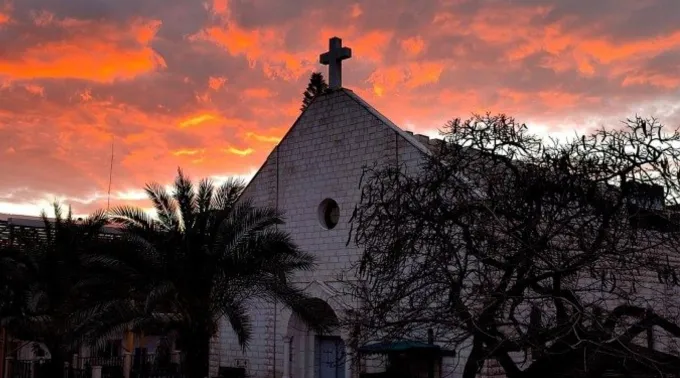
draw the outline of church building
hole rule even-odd
[[[320,56],[320,62],[329,66],[329,92],[316,97],[302,113],[268,157],[246,188],[242,198],[251,198],[256,206],[272,206],[284,211],[286,223],[283,227],[303,250],[316,256],[317,267],[314,271],[299,273],[295,282],[324,307],[337,316],[356,305],[351,298],[342,295],[340,280],[351,279],[350,265],[360,257],[360,250],[347,243],[350,227],[348,222],[361,194],[360,181],[363,166],[375,164],[399,164],[415,170],[423,158],[443,141],[402,130],[351,90],[342,87],[342,61],[351,57],[351,49],[342,46],[340,38],[331,38],[328,51]],[[247,376],[255,378],[358,378],[363,367],[337,357],[352,353],[348,346],[348,329],[337,329],[329,335],[315,335],[295,314],[276,303],[259,303],[252,311],[254,326],[254,337],[247,351],[242,351],[227,320],[222,321],[220,333],[212,342],[211,363],[211,376],[215,376],[221,368],[243,367]],[[437,366],[438,376],[451,376],[456,357],[447,357]]]

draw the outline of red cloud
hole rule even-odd
[[[131,22],[123,29],[118,25],[92,20],[81,20],[70,18],[56,19],[51,14],[41,13],[34,19],[36,28],[54,27],[63,31],[68,36],[63,39],[51,41],[28,47],[19,55],[0,59],[0,74],[17,79],[50,78],[69,78],[82,79],[100,82],[110,82],[117,79],[130,79],[166,66],[164,59],[148,46],[161,25],[160,21],[138,19]]]
[[[344,65],[343,83],[402,127],[432,134],[452,117],[467,117],[473,112],[507,112],[521,120],[540,123],[542,130],[586,129],[589,119],[617,120],[644,109],[656,109],[651,115],[672,113],[680,83],[680,22],[658,1],[620,0],[615,8],[567,6],[559,0],[545,0],[540,7],[517,2],[466,2],[425,0],[417,4],[405,1],[334,4],[304,0],[299,7],[279,8],[273,0],[246,2],[214,0],[204,9],[191,2],[169,0],[165,8],[141,10],[121,0],[104,13],[101,8],[73,9],[57,1],[36,0],[34,10],[16,0],[16,9],[0,8],[0,40],[7,41],[0,53],[0,173],[0,211],[37,212],[54,197],[68,199],[80,214],[106,205],[112,138],[114,143],[112,203],[146,204],[139,191],[147,181],[170,182],[177,166],[184,167],[192,177],[249,175],[257,169],[300,113],[302,95],[311,71],[327,72],[317,59],[328,48],[328,38],[339,35],[354,54]]]

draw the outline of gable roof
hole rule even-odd
[[[384,125],[392,130],[422,153],[431,156],[434,149],[444,142],[442,139],[430,138],[421,134],[415,134],[412,132],[403,130],[393,122],[373,107],[366,101],[354,92],[346,88],[340,88],[338,89],[330,89],[326,92],[313,98],[306,108],[302,111],[292,125],[262,163],[242,192],[246,193],[248,189],[258,176],[272,155],[274,155],[281,144],[296,127],[299,124],[305,113],[312,111],[317,103],[322,99],[329,96],[335,95],[341,98],[338,94],[348,97],[369,113],[371,114]]]
[[[342,88],[340,91],[342,91],[384,124],[396,132],[402,137],[416,148],[422,152],[429,155],[431,154],[431,146],[429,142],[430,138],[424,135],[418,134],[418,138],[412,133],[403,130],[359,96],[349,89]]]

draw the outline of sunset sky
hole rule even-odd
[[[343,83],[403,128],[432,135],[449,119],[486,111],[508,113],[544,135],[570,135],[602,124],[616,128],[620,120],[636,115],[655,116],[674,128],[680,120],[680,1],[676,0],[327,0],[0,0],[0,213],[37,214],[55,198],[71,205],[79,215],[106,206],[112,136],[114,140],[112,202],[148,206],[141,191],[146,181],[171,182],[179,165],[192,177],[251,176],[299,114],[300,99],[312,71],[328,72],[318,62],[319,54],[327,50],[329,37],[338,36],[353,50],[353,58],[344,62]]]

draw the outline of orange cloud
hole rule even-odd
[[[250,155],[256,151],[252,148],[240,149],[233,147],[229,147],[225,149],[222,150],[225,152],[241,156],[245,156]]]
[[[352,5],[351,12],[351,16],[352,18],[356,18],[360,17],[363,13],[363,11],[360,5],[361,4],[356,3]]]
[[[424,62],[422,63],[415,63],[409,64],[408,71],[409,69],[409,76],[406,82],[406,86],[412,89],[428,84],[433,84],[438,82],[445,66],[443,63],[437,62]]]
[[[275,93],[269,89],[265,87],[261,87],[263,88],[249,88],[243,91],[243,95],[248,98],[264,99],[272,97]]]
[[[78,98],[79,97],[81,101],[86,102],[92,100],[92,96],[91,89],[84,89],[86,90],[78,91],[77,94]]]
[[[668,89],[675,89],[680,88],[680,78],[675,75],[671,75],[663,73],[644,73],[640,72],[638,73],[631,73],[627,74],[621,84],[624,87],[636,85],[643,85],[647,84],[658,87]]]
[[[177,150],[172,153],[175,156],[186,156],[184,155],[192,156],[197,154],[202,153],[206,150],[204,149],[179,149],[181,150]]]
[[[186,128],[199,125],[211,121],[216,120],[220,117],[212,114],[200,114],[198,115],[192,116],[180,122],[179,123],[180,128]]]
[[[342,34],[344,40],[350,41],[354,56],[361,60],[382,61],[383,54],[395,32],[386,30],[380,30],[362,31],[353,26],[343,29],[322,27],[313,31],[318,37],[319,44],[317,48],[306,47],[301,49],[291,50],[286,44],[286,36],[290,31],[292,25],[286,25],[282,27],[262,27],[250,29],[242,26],[232,17],[228,9],[223,8],[224,4],[215,1],[212,9],[220,9],[224,11],[214,11],[222,16],[222,22],[218,25],[208,27],[188,37],[193,41],[209,41],[221,47],[234,57],[245,57],[252,69],[259,66],[267,77],[271,79],[282,79],[288,81],[296,80],[316,67],[320,49],[325,48],[328,38]],[[359,17],[361,8],[353,7],[351,11]]]
[[[216,91],[223,87],[226,82],[227,79],[224,77],[211,77],[213,76],[209,77],[209,87],[214,90]]]
[[[212,9],[214,13],[219,14],[227,15],[229,11],[229,0],[213,0],[212,3]]]
[[[96,21],[69,19],[56,20],[51,14],[42,13],[35,18],[36,27],[58,27],[69,32],[67,40],[51,41],[35,46],[29,47],[18,56],[0,59],[0,74],[20,79],[45,78],[69,78],[82,79],[100,82],[111,82],[117,79],[132,79],[142,74],[166,67],[165,61],[149,45],[160,26],[160,21],[149,21],[137,20],[130,23],[127,29],[121,30],[119,26]]]
[[[233,21],[220,26],[209,27],[190,37],[193,41],[204,40],[212,42],[223,48],[233,56],[242,56],[246,58],[251,68],[259,64],[267,76],[271,78],[281,78],[285,80],[296,80],[311,68],[311,57],[307,54],[294,54],[287,51],[284,46],[283,33],[279,30],[272,28],[263,28],[251,30],[243,28]]]
[[[252,132],[247,132],[246,135],[247,138],[250,138],[260,142],[271,143],[276,143],[280,142],[281,138],[281,137],[277,136],[273,136],[263,135]]]
[[[554,108],[561,107],[571,107],[577,104],[581,96],[577,94],[563,92],[555,90],[550,91],[542,91],[537,94],[540,99],[547,105]]]
[[[419,36],[408,38],[401,41],[401,47],[408,55],[412,56],[416,56],[420,54],[423,50],[425,46],[425,41]]]
[[[671,33],[647,39],[640,39],[626,43],[614,43],[608,38],[596,38],[582,41],[579,45],[578,49],[588,54],[603,64],[611,63],[615,61],[629,59],[633,57],[637,57],[652,53],[657,53],[680,47],[680,31],[673,31]]]
[[[44,97],[45,93],[44,92],[45,88],[41,86],[36,84],[29,84],[31,83],[24,85],[25,90],[30,93],[37,96]]]
[[[344,66],[344,84],[397,124],[417,132],[434,134],[450,117],[467,117],[472,112],[498,111],[546,125],[542,132],[562,130],[567,119],[595,117],[622,119],[631,110],[672,115],[678,98],[677,60],[680,43],[678,28],[635,11],[641,20],[620,33],[619,16],[606,7],[564,6],[556,0],[546,0],[538,7],[519,2],[462,2],[458,0],[425,0],[427,6],[354,1],[338,6],[312,1],[309,6],[285,9],[273,0],[250,2],[210,0],[203,2],[182,1],[143,15],[117,1],[106,15],[91,11],[89,1],[75,15],[58,1],[21,12],[31,19],[25,21],[0,5],[0,40],[5,41],[0,59],[0,169],[4,179],[0,186],[0,210],[36,211],[53,196],[73,200],[79,209],[93,210],[106,204],[112,135],[114,140],[112,202],[148,205],[144,195],[134,197],[147,181],[170,182],[177,166],[184,166],[193,177],[223,177],[254,173],[300,114],[301,97],[311,71],[328,71],[317,61],[332,36],[341,37],[354,55]],[[630,11],[634,0],[623,0],[615,6]],[[186,15],[186,22],[176,24],[176,14]],[[643,7],[652,7],[659,0],[646,0]],[[88,13],[102,16],[96,19],[83,19]],[[239,158],[225,160],[225,153]],[[53,14],[38,9],[52,8]]]
[[[379,96],[383,96],[386,91],[392,91],[398,88],[403,87],[407,89],[414,89],[429,84],[433,84],[438,82],[445,66],[442,62],[428,62],[418,63],[414,62],[405,65],[379,69],[373,72],[367,81],[373,84],[374,93]]]
[[[484,11],[476,13],[470,23],[468,32],[490,44],[511,46],[512,43],[539,35],[537,29],[526,26],[531,24],[531,20],[537,17],[545,17],[552,7],[548,6],[515,6],[508,4],[498,4],[498,7],[488,7]],[[513,17],[507,17],[508,11],[512,11]]]
[[[354,26],[342,29],[335,28],[321,27],[317,37],[321,41],[327,41],[332,37],[342,35],[343,43],[352,48],[353,59],[364,61],[369,61],[373,63],[379,64],[383,62],[385,53],[394,34],[394,31],[388,30],[373,30],[366,32],[362,32]],[[325,50],[327,47],[327,42],[322,46]],[[318,50],[313,53],[318,56]]]
[[[622,63],[629,65],[631,60],[643,59],[667,51],[680,48],[680,32],[674,32],[650,38],[643,38],[626,42],[613,42],[610,36],[600,37],[589,35],[570,34],[566,31],[558,31],[558,28],[548,28],[548,32],[540,39],[533,43],[535,47],[529,48],[525,44],[526,54],[521,54],[516,51],[509,56],[514,59],[520,59],[531,53],[538,51],[543,46],[559,46],[552,49],[554,54],[547,65],[560,72],[571,67],[575,68],[584,75],[592,75],[596,72],[595,64],[604,65],[610,65]],[[614,67],[614,71],[620,71],[618,67]]]

